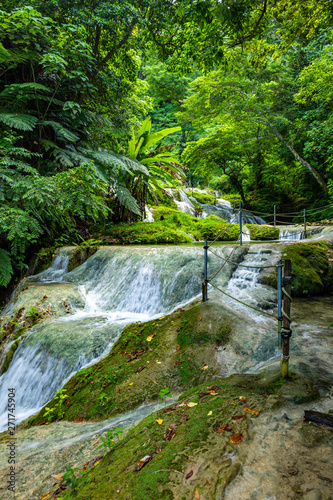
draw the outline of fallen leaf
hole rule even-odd
[[[50,496],[50,492],[49,492],[45,494],[44,493],[41,497],[40,495],[40,500],[42,500],[48,498]]]
[[[94,443],[93,442],[91,446],[93,446],[97,444],[99,440],[98,438]]]
[[[129,383],[130,386],[134,384],[132,381],[131,383]]]
[[[221,427],[216,429],[215,428],[214,432],[219,433],[224,433],[225,432],[223,428]]]
[[[233,420],[237,420],[242,418],[246,418],[246,416],[244,413],[243,415],[235,416],[232,417]]]
[[[243,396],[240,396],[239,398],[241,402],[246,403],[247,402],[247,398]]]
[[[209,391],[211,390],[214,391],[218,391],[219,388],[220,390],[220,386],[214,385],[215,386],[207,387],[208,392]]]
[[[190,364],[189,369],[189,370],[193,370],[193,368]]]
[[[161,362],[160,361],[156,361],[157,364],[161,364]]]
[[[176,350],[180,350],[181,348],[180,344],[179,346],[178,344]]]
[[[182,421],[187,421],[191,418],[189,416],[185,414],[186,415],[184,415],[179,419]]]
[[[230,442],[236,444],[237,444],[243,441],[243,435],[241,433],[237,433],[233,435],[230,438]]]
[[[236,405],[236,403],[231,402],[230,404],[232,405]]]
[[[198,321],[202,321],[202,317],[197,318],[200,320]]]
[[[53,478],[57,480],[61,480],[63,478],[63,474],[57,474],[59,475],[54,475]]]
[[[178,361],[180,362],[175,362],[174,365],[174,367],[179,365],[183,362]]]
[[[205,364],[202,368],[202,370],[206,370],[208,367],[209,366]]]
[[[186,405],[191,408],[192,407],[196,406],[198,403],[192,402],[191,402]]]
[[[195,490],[194,496],[195,500],[199,500],[200,499],[200,495],[198,491],[199,490]]]
[[[192,360],[190,359],[192,358],[188,357],[188,361]]]
[[[75,423],[78,423],[83,421],[83,417],[78,417],[75,421]]]
[[[164,316],[160,318],[158,319],[161,320],[165,318],[167,316]]]
[[[98,461],[94,463],[94,467],[100,463],[99,461]]]
[[[212,411],[209,411],[207,415],[207,416],[211,416],[212,415]]]
[[[192,470],[186,474],[185,479],[189,479],[193,474],[193,470]]]
[[[269,395],[269,393],[265,392],[259,394],[262,395],[264,397],[268,397]]]
[[[163,420],[161,419],[157,419],[156,421],[160,426],[163,422]]]
[[[155,335],[154,333],[153,335],[149,335],[146,339],[146,341],[151,342]]]
[[[139,471],[143,468],[142,467],[152,459],[152,456],[148,455],[146,455],[146,456],[139,460],[138,464],[138,468],[135,470]]]
[[[177,327],[176,332],[179,332],[181,329],[182,328],[178,328]]]
[[[157,383],[154,379],[153,381],[157,386]]]

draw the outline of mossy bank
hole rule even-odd
[[[55,410],[52,414],[52,421],[61,418],[69,420],[83,419],[98,420],[111,417],[137,407],[145,402],[158,400],[160,391],[168,387],[173,395],[195,385],[202,383],[208,378],[217,373],[216,352],[217,346],[227,344],[232,331],[232,315],[222,310],[215,304],[194,303],[185,309],[179,309],[170,315],[143,324],[139,323],[127,327],[113,347],[109,355],[93,366],[81,370],[67,382],[64,388],[65,398],[61,405],[61,412],[58,412],[59,400],[57,396],[46,406]],[[46,423],[45,408],[36,416],[29,420],[29,426]]]

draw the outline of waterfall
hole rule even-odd
[[[102,247],[83,264],[70,272],[65,271],[70,249],[66,248],[57,253],[51,267],[45,272],[24,281],[27,286],[18,296],[15,306],[27,308],[36,304],[46,293],[54,316],[49,316],[41,323],[34,326],[21,342],[14,355],[8,370],[0,378],[0,424],[5,425],[7,417],[7,387],[16,387],[17,422],[34,413],[51,399],[56,391],[81,367],[94,362],[110,350],[127,324],[146,321],[166,314],[200,295],[203,276],[203,248],[186,246],[176,247]],[[225,287],[236,266],[229,263],[218,277],[217,285]],[[215,272],[220,266],[221,259],[211,254],[210,259],[210,272]],[[230,246],[216,247],[217,254],[225,258],[230,251]],[[234,255],[237,261],[245,250],[239,247]]]

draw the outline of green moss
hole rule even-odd
[[[193,241],[193,238],[199,241],[206,240],[214,240],[229,223],[216,216],[212,215],[204,219],[200,219],[165,206],[155,207],[153,215],[155,222],[151,223],[143,222],[128,224],[109,225],[104,231],[104,243],[109,244],[161,244],[165,243],[170,244],[189,243]],[[218,241],[233,241],[237,240],[239,233],[239,225],[231,225],[224,233],[218,237]]]
[[[5,359],[1,368],[1,375],[7,371],[9,367],[13,357],[20,343],[23,338],[23,334],[22,337],[19,338],[14,342],[9,350],[6,355]]]
[[[160,191],[154,193],[157,199],[159,205],[165,206],[170,208],[177,209],[177,206],[175,202],[171,196],[164,190],[158,190]],[[149,192],[147,201],[149,205],[153,205],[154,206],[156,205],[156,201],[150,193]]]
[[[230,444],[230,436],[235,433],[242,433],[244,440],[249,439],[248,428],[249,416],[234,421],[233,416],[245,414],[244,407],[261,412],[269,408],[269,399],[262,395],[262,386],[254,375],[242,375],[245,384],[239,385],[233,376],[226,379],[214,379],[187,390],[179,397],[178,402],[171,405],[167,412],[160,410],[148,416],[113,447],[96,467],[89,471],[83,480],[79,481],[77,492],[67,491],[62,495],[66,498],[91,499],[105,500],[111,498],[138,500],[153,498],[193,498],[196,489],[203,498],[222,498],[226,487],[240,470],[240,463],[233,465],[228,455],[244,444]],[[137,471],[139,460],[148,455],[153,457],[141,470]],[[214,432],[223,425],[227,425],[232,431]],[[176,427],[174,437],[170,436],[170,424]],[[214,385],[215,395],[204,394]],[[248,399],[245,404],[240,401],[240,396],[244,396]],[[197,405],[190,407],[186,406],[191,402]],[[192,469],[193,475],[185,478]],[[161,425],[156,420],[162,420]]]
[[[318,242],[314,243],[300,243],[284,247],[283,259],[290,259],[292,263],[292,274],[293,278],[292,287],[292,294],[296,296],[319,295],[331,290],[333,283],[332,275],[330,272],[329,249],[327,244],[323,242]]]
[[[241,196],[238,194],[222,194],[221,198],[222,198],[232,203],[235,201],[237,207],[238,204],[239,206],[239,202],[242,202]]]
[[[83,247],[77,246],[72,252],[69,259],[68,266],[68,270],[69,272],[73,270],[77,267],[81,265],[91,256],[97,251],[98,247],[99,246],[93,246]]]
[[[246,227],[249,229],[251,240],[259,240],[263,241],[268,240],[275,240],[279,239],[279,233],[280,231],[278,227],[276,227],[268,225],[262,225],[246,224]]]
[[[194,190],[192,195],[199,203],[204,204],[209,204],[214,205],[216,201],[216,198],[213,196],[207,193],[201,193]]]
[[[64,385],[68,397],[64,403],[64,420],[76,420],[79,416],[89,420],[101,420],[130,410],[148,401],[158,400],[158,392],[168,386],[172,394],[198,383],[201,383],[217,371],[216,363],[209,361],[215,358],[215,345],[216,332],[225,322],[229,324],[229,316],[221,317],[221,310],[216,305],[197,303],[185,309],[178,310],[172,314],[158,320],[131,325],[126,328],[108,356],[95,365],[79,372]],[[45,423],[44,408],[40,413],[31,419],[29,426]],[[56,404],[54,399],[46,405],[51,408]],[[204,364],[208,364],[208,369],[202,370]]]

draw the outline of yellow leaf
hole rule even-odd
[[[207,415],[207,416],[211,416],[212,415],[212,411],[209,411]]]
[[[199,403],[191,402],[190,403],[189,402],[187,406],[189,407],[193,407],[197,405]]]
[[[91,446],[93,446],[97,444],[99,440],[97,439],[94,443],[93,442]]]
[[[161,362],[160,361],[156,361],[157,364],[161,364]]]
[[[42,500],[48,498],[50,496],[50,492],[49,492],[45,494],[40,497],[40,500]]]
[[[156,421],[160,426],[163,422],[163,420],[161,419],[157,419]]]
[[[57,480],[61,480],[63,477],[63,475],[61,474],[57,474],[59,475],[54,475],[53,478]]]
[[[98,465],[100,462],[98,460],[94,465],[94,467]]]
[[[129,383],[130,386],[134,384],[132,381],[131,383]]]
[[[202,370],[206,370],[208,367],[209,366],[205,364],[202,368]]]
[[[167,316],[164,316],[160,318],[158,319],[161,320],[165,318]]]
[[[150,335],[145,339],[149,342],[152,341],[152,340],[154,336],[155,335]]]

